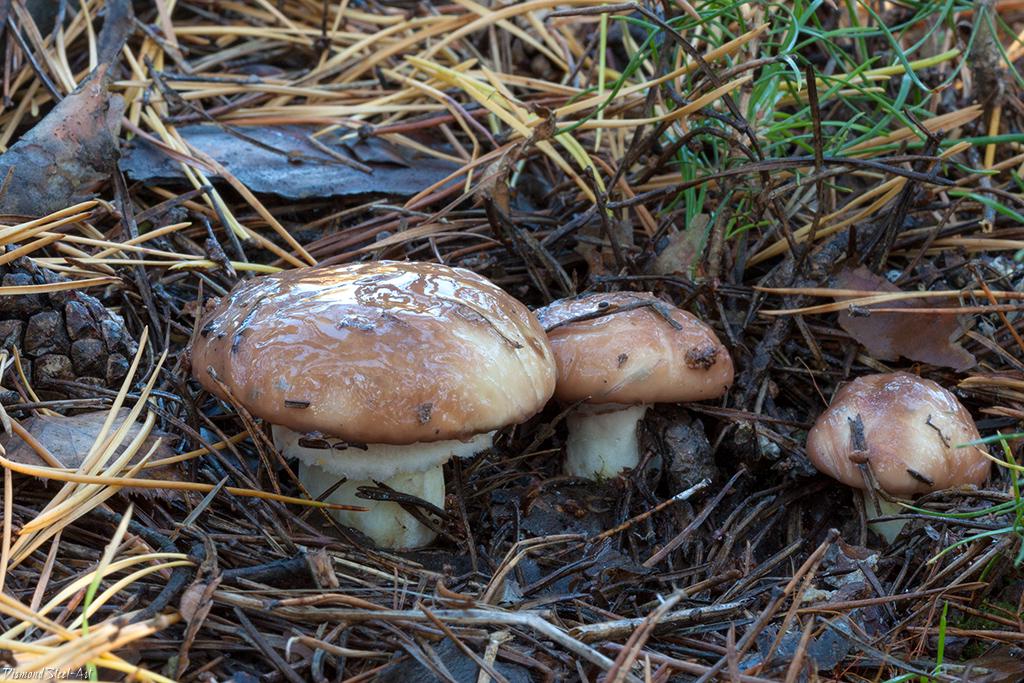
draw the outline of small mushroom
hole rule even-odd
[[[273,424],[274,441],[286,457],[299,458],[299,478],[312,495],[319,496],[344,478],[348,479],[325,498],[330,502],[368,507],[370,512],[334,511],[337,521],[363,531],[381,547],[406,548],[429,544],[436,534],[397,504],[355,497],[357,488],[380,482],[400,493],[410,494],[444,508],[443,464],[453,457],[468,457],[489,447],[495,430],[527,420],[544,406],[554,391],[555,365],[543,330],[528,309],[491,282],[467,270],[426,263],[382,261],[341,266],[299,269],[250,280],[239,286],[203,318],[192,352],[193,373],[205,388]]]
[[[611,478],[640,463],[637,427],[651,403],[691,402],[721,397],[730,388],[734,374],[732,358],[711,329],[691,314],[646,293],[617,292],[560,300],[536,311],[554,351],[558,372],[555,395],[562,403],[584,402],[567,417],[568,434],[565,470],[570,475],[588,478]]]
[[[839,389],[827,410],[821,414],[807,437],[807,455],[817,469],[849,486],[863,490],[869,518],[898,513],[903,509],[890,498],[904,497],[971,484],[980,485],[988,478],[990,463],[981,447],[962,445],[981,438],[970,414],[953,394],[936,383],[907,373],[889,373],[859,377]],[[875,529],[891,543],[906,522],[894,520],[874,524]],[[876,511],[868,491],[871,478],[877,485],[880,511]]]

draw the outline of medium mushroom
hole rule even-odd
[[[827,410],[820,415],[807,437],[807,455],[817,469],[849,486],[863,490],[869,518],[898,513],[902,507],[886,497],[904,497],[971,484],[980,485],[987,479],[991,464],[981,447],[961,445],[979,439],[980,435],[970,414],[953,394],[936,383],[907,373],[900,372],[859,377],[839,389]],[[895,520],[874,524],[877,531],[891,542],[898,534],[905,522]],[[882,493],[876,497],[880,510],[872,505],[867,476],[873,479]]]
[[[651,404],[691,402],[721,397],[731,385],[734,373],[732,359],[713,331],[690,313],[677,308],[648,293],[619,292],[606,294],[593,294],[557,301],[536,312],[554,351],[558,372],[555,395],[563,403],[583,402],[567,416],[568,436],[565,470],[570,475],[588,478],[611,478],[639,463],[638,424]]]
[[[527,420],[544,406],[554,391],[555,366],[543,329],[526,307],[484,278],[466,270],[428,263],[383,261],[340,266],[297,269],[250,280],[240,285],[205,316],[192,349],[193,375],[210,391],[272,424],[274,440],[285,456],[299,458],[299,478],[312,495],[319,496],[344,478],[348,479],[325,498],[330,502],[369,507],[369,512],[332,511],[339,522],[361,530],[383,548],[407,548],[430,544],[435,534],[396,503],[355,498],[356,489],[376,482],[444,508],[443,464],[453,457],[468,457],[490,446],[495,430]]]

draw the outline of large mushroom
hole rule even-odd
[[[528,309],[485,278],[466,270],[428,263],[382,261],[342,266],[299,269],[246,281],[205,316],[192,349],[193,375],[212,393],[236,403],[273,425],[274,440],[285,456],[300,459],[299,478],[312,495],[319,496],[343,479],[347,480],[325,498],[330,502],[368,506],[369,512],[337,511],[338,522],[361,530],[381,547],[406,548],[430,544],[435,533],[396,503],[355,498],[356,488],[377,482],[444,508],[443,464],[453,457],[468,457],[490,446],[494,430],[529,419],[545,405],[554,390],[555,367],[545,333]]]
[[[586,478],[610,478],[637,466],[640,459],[637,426],[651,404],[692,402],[721,397],[732,383],[734,373],[732,359],[713,331],[693,315],[667,303],[649,293],[616,292],[559,300],[535,312],[548,334],[558,369],[555,396],[563,403],[583,402],[567,416],[568,435],[565,469],[568,474]]]
[[[980,485],[987,479],[991,463],[980,446],[964,444],[980,439],[980,435],[970,414],[952,393],[930,380],[900,372],[862,376],[840,388],[826,411],[821,414],[807,437],[807,455],[818,470],[849,486],[863,490],[869,518],[897,513],[902,509],[892,498],[907,498],[919,494],[971,484]],[[905,523],[899,521],[875,523],[876,530],[891,543]],[[876,497],[867,493],[872,480],[879,490]],[[875,510],[871,498],[876,499],[880,509]]]

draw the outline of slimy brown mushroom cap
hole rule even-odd
[[[732,384],[734,372],[732,359],[713,331],[693,315],[661,300],[649,293],[616,292],[605,294],[592,294],[556,302],[535,312],[546,330],[555,355],[558,371],[555,397],[564,402],[586,400],[591,403],[610,403],[629,404],[689,402],[721,397]]]
[[[907,373],[890,373],[859,377],[840,389],[825,412],[820,416],[808,436],[807,455],[820,471],[852,487],[865,489],[864,477],[857,463],[867,460],[880,488],[893,496],[910,496],[967,484],[981,485],[988,478],[990,463],[980,446],[956,447],[981,437],[970,414],[953,394],[936,383]],[[862,426],[864,453],[854,452],[852,430],[858,416]]]
[[[491,282],[470,271],[429,263],[383,261],[328,267],[298,269],[253,279],[240,285],[201,321],[198,338],[192,349],[193,374],[210,392],[226,397],[207,369],[211,368],[237,401],[253,414],[299,433],[315,432],[357,443],[407,444],[466,438],[525,420],[540,410],[551,396],[555,380],[552,357],[542,329],[528,309]]]

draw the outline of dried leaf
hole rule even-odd
[[[1004,56],[1000,38],[997,31],[998,20],[993,0],[980,0],[975,3],[976,8],[974,16],[974,33],[967,57],[975,82],[975,94],[977,101],[997,106],[1005,96],[1007,89],[1007,81]]]
[[[969,672],[969,679],[978,683],[1009,683],[1024,680],[1024,648],[1007,644],[997,644],[981,656],[962,662],[962,666]],[[964,680],[968,680],[966,673]]]
[[[664,245],[659,245],[659,251],[652,265],[651,270],[655,275],[672,275],[681,274],[685,276],[689,276],[693,267],[698,263],[708,230],[709,218],[707,214],[700,214],[684,229],[671,232],[664,239]]]
[[[123,99],[109,96],[104,79],[100,76],[91,78],[58,104],[34,127],[0,157],[0,178],[11,177],[6,182],[6,190],[0,200],[0,213],[23,215],[43,215],[61,209],[85,198],[98,183],[108,178],[114,167],[121,116],[124,108]]]
[[[317,586],[328,589],[336,589],[340,587],[340,583],[334,568],[333,561],[325,548],[319,548],[308,553],[307,558],[311,573]]]
[[[201,621],[205,619],[213,605],[213,593],[219,586],[222,579],[219,575],[211,579],[196,579],[183,593],[179,602],[179,611],[186,623],[190,624],[195,620]]]
[[[179,132],[190,145],[216,160],[251,190],[258,193],[270,193],[293,199],[370,194],[411,196],[440,181],[458,168],[451,162],[418,154],[376,138],[368,138],[346,146],[322,137],[318,139],[323,148],[313,145],[308,138],[317,128],[301,126],[246,126],[238,136],[218,125],[192,125],[179,128]],[[179,163],[145,140],[131,142],[120,165],[132,179],[147,182],[183,179]],[[369,166],[371,173],[344,163],[323,149]]]
[[[511,193],[508,181],[514,170],[515,165],[527,150],[524,144],[519,144],[512,147],[483,169],[476,191],[479,196],[487,197],[494,202],[500,211],[506,215],[510,215],[511,207]]]
[[[601,249],[587,242],[579,241],[574,248],[574,251],[582,257],[587,264],[587,268],[588,272],[592,278],[597,278],[603,276],[608,275],[611,269],[606,264],[606,259]]]
[[[839,314],[839,325],[866,348],[873,357],[887,361],[894,361],[902,357],[916,361],[962,370],[972,367],[976,362],[974,356],[954,341],[964,332],[955,316],[914,313],[871,313],[867,315],[855,315],[845,311]],[[862,266],[854,269],[843,269],[835,278],[836,288],[897,293],[901,289]],[[901,308],[921,307],[927,305],[919,301],[887,302],[886,307]],[[851,297],[836,297],[837,302]]]
[[[107,179],[116,166],[119,133],[124,104],[121,96],[112,96],[108,89],[110,64],[119,51],[132,27],[131,4],[125,0],[107,3],[107,18],[99,39],[100,63],[80,86],[60,102],[40,121],[0,156],[0,179],[5,189],[0,196],[0,213],[32,216],[43,215],[62,209],[83,199],[101,182]]]
[[[79,468],[99,433],[108,415],[108,411],[96,411],[72,416],[35,416],[21,421],[22,426],[67,468]],[[48,466],[22,439],[14,435],[0,434],[0,445],[6,450],[8,458],[19,463],[34,466]],[[154,460],[174,455],[173,444],[175,437],[154,429],[129,462],[136,463],[146,454],[158,438],[164,439],[150,459]],[[172,466],[142,469],[137,476],[143,478],[172,481],[181,481],[178,469]],[[173,496],[174,492],[157,489],[137,489],[127,488],[126,492],[133,495],[154,496],[158,497]],[[141,423],[134,423],[122,445],[127,445],[141,429]],[[124,407],[118,414],[115,427],[128,417],[130,410]]]
[[[739,667],[744,670],[763,663],[769,657],[774,665],[789,664],[797,655],[813,661],[818,670],[831,671],[846,657],[853,648],[853,644],[845,634],[850,629],[842,620],[836,620],[834,627],[821,631],[819,635],[810,639],[805,645],[801,646],[802,632],[798,630],[789,630],[780,636],[778,626],[770,625],[760,631],[755,640],[758,651],[745,657]]]

